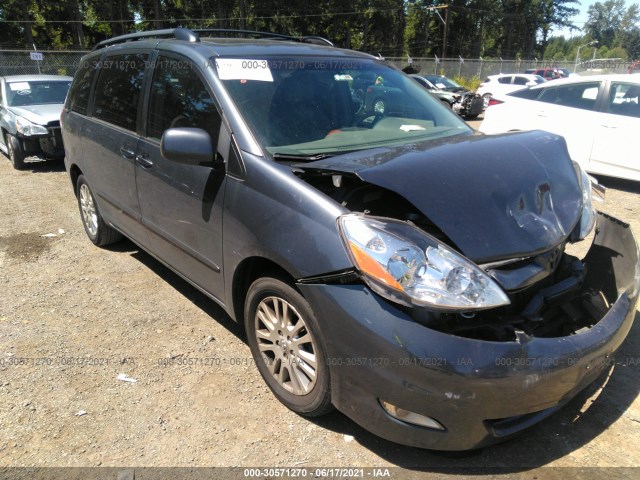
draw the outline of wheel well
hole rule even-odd
[[[77,165],[73,164],[70,168],[69,172],[72,185],[74,192],[77,196],[77,181],[82,172]]]
[[[8,136],[9,132],[4,128],[1,129],[1,134],[6,147],[7,147],[8,150]]]
[[[244,306],[248,290],[252,283],[259,278],[264,277],[271,277],[279,279],[289,284],[295,288],[294,282],[295,280],[289,273],[276,263],[268,259],[261,257],[252,257],[244,260],[239,264],[234,273],[232,288],[232,294],[233,310],[236,321],[240,324],[244,326]]]

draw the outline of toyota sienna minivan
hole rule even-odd
[[[138,33],[102,41],[84,59],[74,79],[62,115],[66,165],[88,239],[104,247],[126,236],[219,304],[245,328],[249,347],[262,377],[279,401],[295,412],[312,418],[336,408],[374,434],[402,444],[438,450],[468,450],[500,441],[551,415],[602,374],[629,332],[634,318],[640,275],[637,245],[628,224],[594,210],[591,179],[570,159],[563,138],[541,131],[486,136],[477,134],[411,78],[371,55],[337,48],[325,39],[240,31],[170,29]],[[376,80],[395,90],[394,102],[377,109]],[[590,242],[586,257],[573,256],[567,247],[578,242]]]

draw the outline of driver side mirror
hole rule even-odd
[[[179,163],[214,167],[219,165],[223,165],[224,161],[220,155],[214,151],[211,137],[208,132],[200,128],[170,128],[163,133],[160,144],[161,154],[165,159]]]

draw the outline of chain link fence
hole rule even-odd
[[[523,73],[527,70],[551,67],[556,68],[564,68],[582,75],[621,73],[627,73],[632,62],[625,61],[620,59],[600,59],[590,60],[578,63],[567,61],[550,62],[533,60],[467,59],[459,59],[413,58],[411,65],[422,74],[440,74],[449,77],[461,76],[469,79],[476,76],[482,80],[488,76],[503,73]],[[390,58],[385,59],[400,68],[404,68],[409,65],[407,57],[399,58]]]
[[[0,50],[0,76],[38,74],[65,75],[73,76],[79,65],[81,57],[88,51],[49,51],[35,52],[27,50]],[[31,55],[37,53],[40,55]]]
[[[599,59],[582,62],[578,64],[568,61],[553,62],[532,60],[459,59],[412,58],[412,66],[424,74],[443,74],[449,77],[461,76],[469,79],[476,76],[483,80],[486,76],[501,73],[510,73],[523,72],[528,69],[551,67],[562,68],[584,75],[606,73],[627,73],[631,63],[620,59]],[[33,51],[25,50],[0,50],[0,76],[28,74],[38,74],[73,75],[79,66],[81,57],[89,51],[49,51],[45,50],[40,52],[42,60],[32,60]],[[389,58],[385,59],[402,69],[409,65],[407,57]],[[40,58],[38,54],[34,57]]]

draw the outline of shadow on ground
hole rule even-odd
[[[387,461],[400,467],[418,471],[455,474],[486,475],[521,472],[546,465],[578,450],[603,433],[626,412],[638,396],[640,389],[640,357],[636,356],[640,348],[640,313],[636,312],[634,324],[626,340],[612,361],[612,367],[563,408],[539,424],[504,443],[492,446],[479,451],[460,453],[436,452],[399,445],[380,438],[363,429],[338,411],[318,419],[308,419],[321,427],[345,435],[353,436],[355,441]],[[113,246],[112,251],[128,253],[145,265],[239,339],[246,341],[242,327],[228,316],[222,307],[129,241],[123,241]],[[640,419],[630,418],[639,423]]]
[[[640,193],[640,182],[615,178],[597,175],[593,177],[595,177],[599,183],[607,188],[614,189],[630,193]]]

